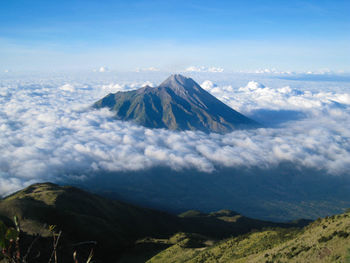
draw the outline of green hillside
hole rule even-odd
[[[12,220],[14,216],[18,217],[23,233],[23,249],[31,243],[37,233],[41,238],[36,243],[38,250],[43,249],[49,251],[52,244],[52,234],[49,230],[49,225],[55,225],[57,230],[63,233],[59,248],[60,257],[64,259],[71,259],[72,252],[77,249],[75,244],[87,241],[96,241],[95,252],[95,262],[114,262],[118,259],[133,262],[144,262],[173,244],[178,240],[183,240],[182,235],[200,238],[199,243],[213,244],[222,239],[247,233],[255,229],[262,229],[268,227],[281,227],[288,228],[305,224],[305,222],[289,223],[277,223],[258,220],[248,218],[229,210],[223,210],[207,214],[196,211],[189,211],[178,216],[154,210],[139,207],[122,202],[110,200],[70,186],[60,186],[49,183],[43,183],[30,186],[1,200],[0,201],[0,219],[8,226],[13,226]],[[40,251],[42,257],[32,262],[47,262],[46,254]],[[88,252],[91,246],[81,249],[83,254]]]
[[[187,263],[212,262],[249,262],[253,263],[292,262],[350,262],[350,211],[346,213],[329,217],[323,219],[319,219],[302,229],[282,229],[280,228],[258,231],[220,241],[212,245],[209,240],[201,240],[197,237],[187,236],[172,243],[170,247],[156,255],[147,262],[152,263],[189,262]]]
[[[106,259],[117,258],[120,253],[133,244],[136,239],[149,235],[156,236],[162,236],[177,232],[178,222],[176,217],[162,212],[142,208],[119,202],[106,199],[73,187],[66,186],[62,187],[49,183],[33,185],[0,201],[0,214],[7,222],[15,216],[18,216],[23,231],[30,235],[38,233],[47,238],[51,233],[47,230],[47,225],[56,225],[56,228],[63,231],[65,238],[67,244],[90,240],[97,241],[97,245],[96,256]]]

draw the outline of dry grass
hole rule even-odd
[[[153,263],[164,262],[189,262],[193,263],[206,262],[213,262],[258,263],[306,262],[324,263],[329,262],[350,262],[350,212],[317,220],[301,230],[295,229],[274,229],[256,232],[225,240],[208,247],[204,247],[200,250],[192,248],[181,246],[182,240],[157,255],[148,261]]]

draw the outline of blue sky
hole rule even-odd
[[[180,70],[193,65],[223,67],[226,71],[251,70],[262,68],[276,68],[280,70],[304,71],[325,69],[350,71],[350,1],[325,0],[307,1],[191,1],[144,1],[114,1],[68,0],[54,1],[2,0],[0,6],[0,70],[66,70],[89,69],[105,66],[115,70],[133,70],[137,68],[157,67],[162,70]]]

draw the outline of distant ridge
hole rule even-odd
[[[200,130],[206,132],[226,133],[236,129],[255,128],[259,127],[259,124],[234,110],[219,100],[199,86],[193,79],[185,77],[179,74],[174,74],[169,77],[158,86],[153,88],[148,86],[132,91],[112,93],[93,104],[95,108],[101,108],[106,107],[115,112],[115,118],[126,121],[132,121],[149,128],[164,128],[172,130]]]

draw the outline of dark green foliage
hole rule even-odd
[[[302,246],[298,248],[296,247],[292,247],[291,251],[285,253],[286,257],[289,259],[293,258],[297,256],[302,252],[308,251],[308,250],[312,248],[309,246]]]
[[[56,226],[51,226],[47,229],[44,229],[51,233],[51,237],[44,237],[40,234],[30,235],[22,231],[17,216],[15,216],[13,222],[15,227],[6,226],[1,220],[0,223],[0,262],[13,263],[49,263],[70,262],[74,258],[74,263],[92,263],[93,253],[93,249],[96,244],[95,242],[82,242],[77,244],[73,244],[62,235],[62,231],[56,232],[55,230]]]
[[[331,235],[327,236],[322,236],[319,240],[318,238],[318,242],[323,243],[321,242],[326,242],[332,239],[336,236],[343,238],[345,238],[349,237],[350,233],[343,231],[334,231]]]
[[[12,227],[7,227],[1,220],[0,222],[0,248],[1,250],[5,250],[9,248],[11,244],[11,243],[15,242],[18,237],[19,233],[16,229]]]

